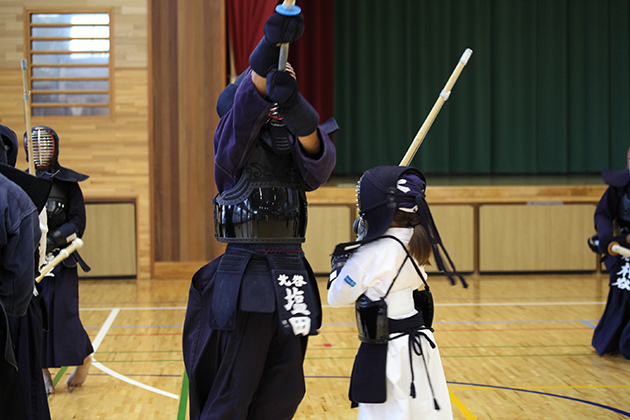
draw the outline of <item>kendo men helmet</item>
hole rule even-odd
[[[457,271],[441,240],[425,197],[426,179],[424,175],[419,169],[403,166],[378,166],[365,172],[359,181],[357,188],[357,198],[360,216],[355,222],[355,232],[358,236],[357,243],[365,243],[382,236],[391,225],[397,209],[404,211],[416,213],[420,218],[420,222],[427,233],[431,243],[432,253],[436,262],[438,269],[446,274],[452,284],[455,284],[455,277],[459,278],[463,286],[467,287],[466,281]]]
[[[397,209],[412,211],[417,211],[416,196],[420,194],[423,195],[426,187],[426,179],[423,173],[416,168],[404,166],[378,166],[365,172],[358,182],[357,189],[357,201],[360,216],[355,222],[354,229],[359,241],[368,240],[381,236],[391,225]]]
[[[34,162],[36,169],[45,171],[54,167],[57,162],[59,151],[59,139],[57,134],[52,128],[45,126],[37,126],[32,128],[31,134],[32,136]],[[26,152],[27,162],[29,158],[28,141],[27,134],[25,132],[24,137],[24,148]]]
[[[17,136],[15,132],[8,127],[0,124],[0,162],[8,165],[14,167],[16,163],[18,151],[18,147]]]

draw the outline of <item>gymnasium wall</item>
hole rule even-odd
[[[25,0],[21,1],[3,1],[0,6],[0,123],[11,127],[21,137],[25,130],[25,122],[20,62],[25,56],[25,10],[32,8],[47,12],[83,12],[105,7],[111,10],[113,65],[113,106],[110,117],[60,117],[32,118],[31,125],[43,124],[52,127],[60,136],[60,164],[90,176],[81,186],[86,200],[89,219],[82,252],[92,260],[93,270],[83,277],[136,276],[140,278],[187,277],[203,264],[220,254],[224,248],[214,240],[211,199],[214,195],[212,135],[218,121],[215,109],[216,98],[227,82],[224,0],[179,0],[175,1],[143,0],[112,0],[108,2],[51,0]],[[18,166],[24,170],[27,166],[23,151],[18,158]]]
[[[113,17],[112,34],[114,71],[113,78],[114,103],[111,117],[60,117],[32,118],[31,125],[43,124],[52,127],[60,136],[60,151],[59,162],[64,166],[91,176],[81,184],[86,201],[135,202],[135,231],[125,233],[137,240],[137,269],[139,278],[149,278],[151,265],[149,129],[148,21],[146,0],[109,0],[105,3],[86,0],[7,0],[0,2],[0,96],[0,123],[13,129],[20,139],[26,130],[20,62],[24,57],[25,35],[24,12],[26,8],[36,8],[49,11],[83,11],[105,6],[111,9]],[[27,167],[24,151],[20,150],[17,166],[23,169]],[[88,219],[86,231],[99,228],[99,221]],[[112,238],[111,242],[99,242],[98,246],[117,247],[116,241]],[[95,247],[98,236],[84,247]],[[109,261],[115,266],[116,261]]]
[[[88,206],[85,254],[94,267],[92,275],[137,275],[138,279],[187,277],[224,248],[214,240],[211,199],[214,195],[212,136],[218,119],[213,104],[226,83],[225,0],[107,0],[113,14],[114,109],[110,118],[32,118],[32,123],[52,126],[60,136],[60,164],[91,176],[81,184]],[[537,101],[524,101],[522,97],[536,85],[539,93],[548,93],[543,86],[554,86],[552,77],[539,86],[540,73],[529,73],[522,57],[523,66],[509,59],[503,64],[516,72],[517,78],[494,78],[490,65],[500,68],[507,45],[519,46],[529,37],[551,28],[538,25],[544,22],[546,2],[517,2],[536,22],[520,19],[522,37],[494,47],[491,55],[482,48],[491,37],[480,29],[482,15],[498,2],[479,0],[465,2],[470,20],[463,24],[455,1],[442,1],[439,7],[448,8],[448,27],[441,27],[439,8],[428,16],[417,15],[430,21],[418,27],[427,38],[462,25],[459,37],[444,40],[450,47],[446,50],[428,44],[421,58],[405,68],[406,79],[413,79],[413,69],[428,69],[422,90],[412,92],[405,113],[390,114],[389,104],[403,105],[384,90],[404,66],[391,73],[381,66],[389,56],[353,58],[356,50],[340,55],[336,61],[348,79],[336,78],[336,115],[342,130],[334,136],[341,157],[335,173],[353,172],[349,160],[364,165],[397,164],[465,47],[472,47],[475,52],[416,160],[422,169],[426,164],[436,172],[475,172],[470,165],[509,161],[514,155],[522,160],[513,168],[529,170],[526,163],[540,162],[535,171],[542,172],[556,163],[541,148],[550,139],[560,139],[563,146],[569,133],[578,133],[583,140],[607,142],[602,152],[611,162],[621,147],[627,146],[628,112],[628,50],[612,54],[629,36],[622,37],[628,2],[584,0],[553,2],[574,9],[559,22],[576,33],[574,22],[598,4],[607,6],[592,13],[595,22],[610,22],[622,30],[591,39],[588,35],[579,39],[592,48],[609,39],[604,53],[612,70],[605,93],[589,82],[592,71],[577,72],[579,63],[598,69],[597,59],[571,55],[572,80],[584,87],[584,97],[566,102],[549,95],[576,119],[551,119],[545,110],[556,107],[539,94]],[[603,191],[601,183],[586,196],[580,186],[571,181],[539,196],[541,189],[523,190],[507,186],[498,190],[478,187],[454,191],[447,188],[436,202],[436,218],[444,220],[444,235],[452,236],[454,260],[466,271],[596,270],[597,263],[589,254],[583,254],[582,243],[592,232],[592,208]],[[104,2],[81,0],[3,0],[0,5],[0,122],[22,135],[25,129],[20,59],[24,58],[24,8],[60,8],[69,11],[101,6]],[[352,239],[350,227],[355,214],[353,192],[329,186],[308,195],[312,206],[306,252],[318,272],[325,272],[333,244]],[[567,262],[557,266],[548,252],[525,254],[501,229],[502,220],[527,220],[544,230],[550,216],[569,222],[578,209],[579,232],[564,223],[562,227],[576,236],[576,249],[564,253]],[[377,16],[363,8],[360,16],[351,14],[353,2],[337,0],[334,25],[354,15],[357,25],[375,22],[396,23],[390,12]],[[374,44],[351,30],[345,40],[339,30],[334,38],[351,46]],[[509,266],[493,266],[495,252],[512,252],[520,257]],[[507,96],[523,81],[525,86],[507,108],[495,100],[498,91]],[[487,142],[500,134],[507,157],[501,160]],[[595,150],[590,144],[571,153],[581,162]],[[538,61],[547,69],[555,68],[550,51]],[[372,36],[386,42],[388,32],[378,25]],[[482,113],[479,101],[497,111],[494,117]],[[352,80],[352,66],[359,64],[365,74]],[[470,45],[465,32],[486,34]],[[368,140],[378,140],[380,145],[395,145],[388,149],[366,146]],[[363,154],[369,151],[383,161],[365,160]],[[525,244],[531,251],[540,237],[532,237]],[[489,207],[507,201],[522,207]],[[572,167],[565,153],[558,167]],[[601,140],[597,135],[602,124],[609,129]],[[26,168],[23,150],[19,152],[19,167]],[[117,241],[114,227],[125,226]],[[531,202],[558,205],[542,207],[530,206]],[[431,66],[435,56],[439,56],[439,67]],[[478,82],[487,83],[488,89],[480,89]],[[118,258],[135,253],[133,260]],[[461,163],[443,163],[451,157]],[[570,51],[579,51],[577,40]],[[570,120],[585,124],[569,126]],[[517,124],[508,122],[518,114]],[[555,131],[560,120],[564,129]],[[460,201],[453,204],[450,193]],[[379,99],[378,107],[369,101]]]

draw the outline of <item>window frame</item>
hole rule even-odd
[[[103,7],[82,7],[76,8],[52,7],[40,8],[34,7],[24,9],[25,42],[24,46],[27,65],[27,78],[30,95],[29,110],[31,118],[59,119],[74,118],[88,119],[93,118],[101,120],[114,118],[115,111],[114,106],[114,37],[113,33],[114,23],[114,9]],[[31,35],[33,27],[61,27],[84,26],[96,26],[92,24],[47,24],[31,23],[31,16],[35,14],[105,14],[109,15],[109,24],[97,26],[109,26],[109,38],[81,38],[85,39],[107,39],[109,43],[109,57],[107,65],[91,64],[55,64],[49,65],[32,63],[32,55],[38,53],[61,54],[71,54],[71,50],[33,50],[31,46],[33,41],[49,40],[58,41],[77,39],[66,37],[35,37]],[[33,82],[41,80],[77,81],[88,80],[105,80],[109,81],[107,90],[41,90],[33,89]],[[108,76],[104,77],[33,77],[33,68],[55,68],[57,67],[79,68],[84,67],[100,67],[108,69]],[[83,94],[87,93],[108,94],[109,101],[100,103],[33,103],[33,95],[44,94],[61,94]],[[88,108],[97,107],[107,107],[108,115],[52,115],[48,116],[38,115],[33,115],[33,108],[71,108],[74,107]],[[72,51],[76,53],[92,53],[95,51]]]

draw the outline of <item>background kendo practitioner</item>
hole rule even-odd
[[[43,208],[51,186],[49,181],[42,180],[14,168],[18,153],[17,135],[8,127],[0,125],[0,214],[3,218],[0,222],[0,347],[3,351],[0,355],[0,417],[15,420],[48,420],[50,416],[46,394],[41,376],[41,343],[43,332],[43,316],[47,313],[41,294],[41,287],[35,282],[39,258],[38,247],[41,235],[38,214]]]
[[[183,337],[184,360],[190,381],[190,419],[248,419],[291,419],[304,395],[303,359],[309,334],[314,334],[321,324],[321,307],[315,278],[301,250],[306,227],[306,191],[314,190],[327,180],[335,165],[336,153],[328,134],[336,127],[333,119],[318,127],[319,115],[299,93],[296,80],[287,65],[287,72],[277,71],[279,50],[277,44],[296,41],[303,31],[302,15],[286,16],[275,13],[266,21],[263,38],[250,57],[250,67],[223,91],[218,100],[217,110],[221,118],[214,137],[215,163],[215,180],[219,193],[215,199],[215,228],[217,240],[228,243],[225,253],[199,270],[192,279]]]
[[[630,259],[614,253],[611,249],[611,244],[616,243],[626,248],[630,248],[630,148],[627,155],[627,168],[623,170],[602,170],[603,181],[609,185],[597,205],[594,216],[594,222],[597,235],[589,239],[589,245],[593,251],[603,254],[606,269],[610,271],[609,284],[609,292],[604,312],[593,334],[592,345],[599,355],[620,352],[626,359],[630,359]]]
[[[76,250],[42,280],[43,292],[49,313],[49,329],[44,335],[42,361],[44,381],[48,393],[55,393],[49,367],[77,366],[66,382],[69,391],[83,384],[87,376],[92,360],[93,347],[79,317],[78,264],[85,272],[90,270]],[[89,177],[62,166],[58,163],[59,149],[59,137],[54,130],[46,126],[37,126],[32,128],[33,150],[36,172],[52,174],[53,184],[46,206],[48,223],[47,243],[46,247],[47,259],[51,259],[77,237],[82,238],[86,225],[86,215],[84,198],[79,183]],[[26,134],[24,144],[27,150]]]
[[[402,166],[378,166],[365,172],[359,182],[357,192],[360,216],[355,225],[358,241],[338,245],[333,254],[333,267],[329,283],[328,302],[333,308],[355,303],[361,344],[353,367],[349,395],[353,407],[359,406],[358,419],[369,420],[453,419],[448,389],[436,341],[432,333],[433,304],[424,269],[432,252],[440,270],[445,272],[454,285],[457,276],[466,288],[465,280],[459,275],[442,244],[425,198],[426,179],[419,169]],[[424,283],[424,291],[417,290]]]

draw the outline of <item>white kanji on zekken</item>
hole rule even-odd
[[[296,274],[291,278],[285,274],[280,274],[277,279],[279,286],[284,286],[288,287],[293,286],[300,288],[307,283],[302,275]]]
[[[292,312],[290,313],[294,315],[298,313],[305,315],[310,315],[307,305],[304,301],[304,291],[300,290],[296,287],[292,288],[286,288],[286,293],[285,299],[288,303],[283,306],[286,310]]]
[[[616,282],[611,284],[611,286],[615,286],[623,290],[630,290],[630,260],[628,257],[624,257],[625,263],[617,274],[621,276],[618,277]]]
[[[294,335],[308,335],[310,331],[311,321],[309,317],[302,317],[296,316],[289,319],[289,322],[292,328]]]

